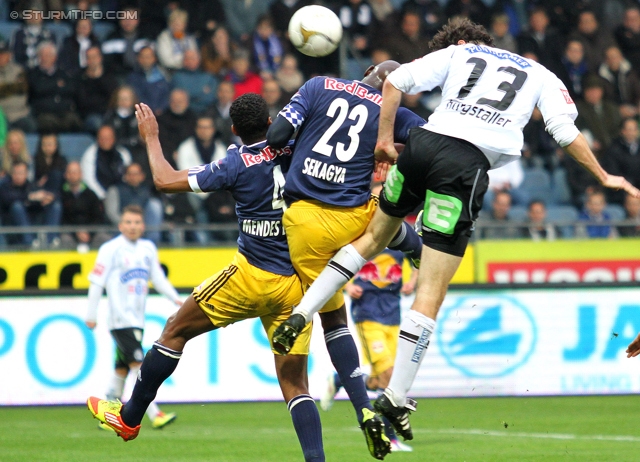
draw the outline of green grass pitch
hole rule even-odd
[[[391,453],[385,461],[516,461],[640,461],[640,396],[616,396],[611,397],[562,397],[438,399],[420,400],[418,410],[412,417],[414,432],[413,453]],[[0,462],[27,461],[124,461],[128,462],[191,461],[243,462],[252,461],[278,462],[303,461],[302,454],[284,403],[209,403],[182,405],[163,405],[164,410],[178,412],[178,421],[162,430],[152,430],[146,419],[137,440],[125,443],[111,433],[97,429],[97,423],[84,407],[0,407]],[[364,439],[354,422],[354,414],[348,402],[339,401],[329,413],[321,412],[327,461],[373,461],[366,449]]]

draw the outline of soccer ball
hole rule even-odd
[[[337,48],[342,37],[343,31],[340,20],[335,13],[325,7],[317,5],[310,5],[302,8],[295,12],[290,21],[288,28],[289,38],[293,45],[301,52],[306,55],[314,57],[322,57],[331,53]]]

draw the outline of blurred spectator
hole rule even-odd
[[[101,225],[106,224],[103,204],[93,191],[82,181],[82,172],[79,162],[73,161],[67,165],[64,177],[65,181],[63,185],[61,198],[62,206],[62,214],[61,225],[66,226],[75,226],[79,229],[72,233],[64,233],[60,236],[62,247],[67,248],[77,247],[79,251],[88,250],[88,246],[96,247],[110,239],[110,234],[103,232],[89,232],[82,229],[81,225]]]
[[[216,126],[213,117],[204,115],[197,118],[195,129],[195,135],[188,138],[181,143],[177,149],[176,164],[178,170],[188,169],[194,166],[206,164],[217,161],[226,157],[227,149],[225,145],[216,137]]]
[[[281,65],[284,53],[282,45],[274,29],[272,19],[268,16],[262,16],[259,20],[255,31],[253,35],[253,51],[256,67],[263,79],[272,78]]]
[[[12,165],[10,180],[4,182],[0,191],[0,205],[3,215],[3,223],[15,226],[29,227],[38,225],[55,226],[60,225],[61,213],[61,204],[54,194],[41,188],[28,181],[28,166],[23,162],[18,162]],[[27,245],[36,245],[35,235],[31,233],[23,233],[17,239],[17,243]],[[59,239],[56,233],[48,233],[48,242],[54,246],[59,245]]]
[[[554,63],[549,68],[565,85],[569,91],[571,98],[577,101],[583,97],[583,82],[586,75],[588,75],[589,68],[584,53],[584,46],[581,40],[577,39],[571,39],[566,44],[563,55],[558,63]]]
[[[511,208],[511,195],[507,192],[503,191],[499,191],[495,193],[489,215],[481,218],[481,222],[492,225],[494,225],[489,227],[483,227],[481,235],[483,239],[514,239],[520,237],[519,229],[514,226],[510,226],[509,212]]]
[[[56,43],[56,35],[44,26],[41,14],[30,14],[19,29],[14,32],[11,43],[14,59],[17,63],[28,69],[32,69],[39,65],[38,49],[41,44],[47,42]]]
[[[223,4],[228,28],[232,36],[244,46],[247,46],[251,36],[256,27],[259,17],[268,11],[270,1],[256,1],[220,0]]]
[[[585,56],[590,72],[597,72],[599,66],[603,59],[605,50],[610,47],[616,45],[613,37],[609,32],[601,28],[593,11],[585,10],[579,13],[577,28],[569,37],[580,39],[583,44]]]
[[[189,107],[197,114],[202,113],[214,102],[218,84],[218,80],[211,74],[200,69],[200,53],[196,50],[187,50],[184,54],[183,68],[174,74],[172,82],[174,88],[183,90],[188,93],[190,102]]]
[[[206,212],[207,222],[214,224],[236,224],[238,220],[235,210],[236,203],[231,193],[227,190],[220,190],[210,193],[204,202],[204,207]],[[214,241],[221,242],[235,242],[238,237],[237,225],[232,230],[222,231],[213,231],[210,236]]]
[[[539,7],[544,8],[548,15],[551,25],[563,35],[567,35],[570,26],[577,24],[577,17],[580,11],[584,10],[587,5],[596,3],[589,0],[538,0],[526,3],[536,3]]]
[[[421,19],[421,29],[426,37],[432,37],[441,27],[446,21],[446,17],[440,2],[437,0],[407,0],[401,5],[400,14],[403,15],[407,11],[411,11],[416,12]]]
[[[621,117],[635,117],[638,113],[638,105],[640,102],[640,80],[637,73],[633,70],[629,61],[624,58],[619,48],[615,46],[606,49],[604,62],[599,67],[598,74],[608,82],[608,88],[612,101],[618,105]]]
[[[287,37],[288,25],[293,14],[302,7],[315,3],[310,0],[276,0],[271,3],[269,11],[270,15],[273,19],[274,27],[279,36],[284,39]]]
[[[138,102],[137,96],[131,86],[124,85],[115,90],[110,99],[109,108],[105,114],[103,124],[108,125],[113,127],[116,137],[116,143],[128,149],[132,148],[140,143],[139,135],[135,113],[135,106]]]
[[[214,117],[215,125],[222,141],[227,146],[235,142],[236,138],[231,129],[232,122],[229,115],[230,107],[234,99],[235,90],[233,84],[227,81],[224,81],[219,84],[217,94],[217,100],[211,109]]]
[[[494,15],[491,23],[490,34],[492,36],[495,47],[516,53],[518,52],[516,40],[509,31],[509,17],[505,14]]]
[[[269,109],[269,115],[274,121],[280,111],[287,103],[289,99],[284,99],[279,84],[275,80],[271,79],[264,82],[262,90],[262,96],[265,100]]]
[[[229,72],[231,65],[231,60],[232,52],[235,48],[231,43],[229,34],[226,28],[222,27],[217,27],[209,39],[202,45],[201,50],[202,64],[203,70],[211,74],[219,77],[223,77]]]
[[[369,57],[370,51],[370,38],[374,19],[371,7],[367,0],[346,0],[338,11],[338,15],[343,27],[344,36],[343,40],[347,39],[350,40],[349,47],[361,56],[365,57]]]
[[[623,175],[629,182],[635,186],[640,185],[640,134],[637,121],[632,118],[627,118],[622,121],[620,128],[620,135],[614,139],[606,154],[603,159],[603,165],[611,175]],[[611,190],[608,196],[610,201],[622,205],[624,199],[624,195],[623,191]]]
[[[176,89],[171,92],[170,97],[169,108],[157,118],[159,129],[159,137],[164,156],[174,168],[176,167],[175,153],[180,143],[189,137],[193,135],[196,124],[196,115],[189,108],[189,96],[184,90]]]
[[[304,83],[304,77],[302,73],[298,68],[298,62],[294,55],[290,54],[286,54],[283,59],[282,65],[276,73],[275,77],[282,90],[285,92],[285,96],[288,100]]]
[[[428,38],[424,37],[421,32],[421,18],[416,12],[408,10],[401,16],[400,30],[395,32],[391,37],[385,37],[380,39],[384,41],[378,43],[384,46],[389,52],[393,59],[401,63],[407,63],[426,55],[429,51],[429,42]]]
[[[157,54],[160,64],[164,67],[170,70],[176,70],[182,68],[185,51],[198,49],[195,37],[187,33],[188,15],[186,11],[180,9],[176,9],[169,14],[168,23],[168,28],[162,31],[157,38]]]
[[[121,181],[126,166],[131,163],[131,156],[128,150],[122,147],[116,145],[116,139],[114,129],[110,126],[104,125],[98,130],[96,142],[87,148],[80,161],[85,183],[102,201],[105,198],[107,189]]]
[[[494,197],[500,192],[508,192],[510,197],[510,205],[525,205],[529,202],[530,198],[527,193],[520,188],[525,176],[522,166],[521,158],[500,167],[488,171],[489,181],[489,186],[484,198],[484,207],[489,208],[494,201]]]
[[[124,14],[118,22],[118,29],[108,35],[102,45],[102,51],[104,55],[105,63],[105,67],[111,70],[119,79],[123,79],[129,74],[134,71],[137,65],[137,55],[143,48],[151,45],[151,41],[140,34],[139,27],[139,9],[132,7],[123,7]]]
[[[523,130],[524,144],[522,155],[527,166],[532,167],[543,167],[551,171],[557,166],[559,159],[557,152],[562,150],[558,144],[546,130],[545,122],[539,109],[535,107],[529,121]]]
[[[203,42],[209,38],[217,27],[226,23],[225,12],[220,0],[191,0],[188,2],[184,2],[182,6],[186,9],[189,18],[188,25],[188,30],[192,32],[198,41]]]
[[[123,177],[123,181],[114,184],[108,188],[104,202],[106,214],[112,224],[118,224],[124,208],[129,205],[139,205],[144,211],[144,217],[147,230],[145,234],[146,238],[152,240],[156,245],[160,242],[161,231],[152,229],[158,227],[162,224],[163,216],[163,206],[161,200],[153,195],[153,191],[145,182],[145,175],[141,166],[135,162],[127,166]]]
[[[532,52],[537,56],[540,63],[548,68],[556,68],[560,58],[564,41],[558,32],[549,25],[549,18],[544,8],[533,8],[529,16],[529,25],[528,29],[521,32],[517,38],[518,49],[521,54]]]
[[[20,65],[12,61],[12,55],[7,40],[0,40],[0,108],[4,113],[11,128],[18,128],[27,132],[35,132],[37,128],[35,120],[30,113],[30,109],[27,103],[28,97],[28,86],[27,77],[24,68]]]
[[[391,0],[368,0],[376,23],[376,27],[380,26],[389,18],[395,13],[394,2]]]
[[[142,48],[138,54],[137,58],[138,68],[129,75],[128,82],[133,88],[139,100],[144,102],[158,115],[167,108],[169,101],[169,95],[171,87],[168,77],[162,69],[157,64],[156,55],[152,48],[147,46]]]
[[[21,162],[30,167],[32,163],[32,159],[27,147],[25,133],[18,129],[11,129],[7,134],[6,145],[2,151],[2,168],[0,173],[0,177],[10,175],[12,166],[14,163]]]
[[[587,199],[583,210],[580,214],[578,220],[584,222],[589,222],[589,224],[576,226],[576,234],[578,237],[597,238],[614,238],[618,237],[617,230],[615,227],[608,224],[602,224],[611,220],[610,215],[605,210],[607,204],[604,193],[599,190],[595,190],[587,194]]]
[[[628,59],[636,72],[640,72],[640,6],[636,5],[625,8],[623,23],[615,30],[615,38],[620,48],[626,59]]]
[[[67,164],[67,160],[60,152],[57,136],[54,134],[44,134],[40,136],[38,148],[34,157],[35,170],[34,179],[36,186],[52,193],[59,199],[62,188],[64,174]]]
[[[590,75],[585,78],[583,85],[583,93],[584,101],[577,101],[578,116],[576,120],[576,125],[581,131],[588,130],[594,139],[592,148],[595,154],[599,155],[606,151],[614,138],[619,134],[620,118],[618,108],[612,101],[605,98],[604,90],[605,84],[602,78],[597,75]]]
[[[476,23],[481,24],[487,28],[489,27],[490,19],[490,12],[487,6],[480,0],[449,0],[445,7],[445,16],[449,18],[456,16],[460,16],[468,18]]]
[[[84,121],[84,129],[94,134],[102,124],[104,116],[108,109],[110,100],[117,87],[117,81],[114,75],[110,71],[105,69],[103,65],[102,54],[99,47],[95,46],[88,49],[86,53],[87,59],[87,65],[84,73],[80,76],[78,92],[78,109]]]
[[[76,103],[78,86],[75,78],[58,67],[57,60],[58,56],[55,45],[50,42],[44,42],[38,48],[39,65],[28,72],[29,94],[29,102],[37,121],[38,131],[43,132],[57,132],[79,131],[82,127],[82,123],[76,111]]]
[[[59,64],[60,68],[72,74],[78,74],[87,67],[87,50],[92,47],[100,47],[99,41],[92,31],[92,22],[88,19],[79,19],[75,25],[75,31],[74,35],[65,38],[61,47]]]
[[[627,194],[624,201],[625,215],[625,219],[633,221],[634,225],[618,226],[618,232],[621,237],[640,237],[640,199]]]
[[[260,94],[262,86],[262,79],[256,74],[250,71],[250,64],[249,55],[246,50],[239,50],[234,53],[231,64],[231,70],[226,77],[226,80],[232,82],[234,86],[234,99],[246,93],[255,93]]]
[[[546,222],[546,207],[543,201],[535,200],[528,205],[528,226],[521,230],[523,238],[528,238],[534,241],[543,241],[541,240],[553,241],[558,237],[559,233],[557,229],[553,224]]]

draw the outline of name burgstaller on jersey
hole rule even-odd
[[[479,119],[489,124],[493,124],[505,127],[507,123],[511,122],[511,120],[500,116],[500,112],[488,110],[471,104],[466,104],[456,100],[452,99],[447,101],[446,109],[452,110],[464,115],[474,116]]]

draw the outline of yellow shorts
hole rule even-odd
[[[250,318],[260,318],[270,343],[275,329],[291,315],[293,306],[298,304],[302,296],[302,285],[298,276],[283,276],[262,270],[250,264],[242,254],[237,253],[231,264],[196,287],[192,294],[199,306],[209,318],[215,327],[219,328]],[[312,323],[309,323],[300,334],[289,354],[308,355]]]
[[[284,212],[283,221],[293,265],[301,279],[305,290],[307,289],[339,249],[355,240],[363,234],[374,213],[378,203],[378,197],[373,195],[367,203],[359,207],[352,208],[333,206],[314,201],[296,201]],[[320,311],[327,312],[339,309],[344,303],[344,298],[341,291],[334,295]]]
[[[371,321],[366,321],[355,324],[361,342],[364,359],[364,364],[371,364],[371,376],[376,377],[393,366],[395,360],[399,330],[399,326],[390,326]]]

